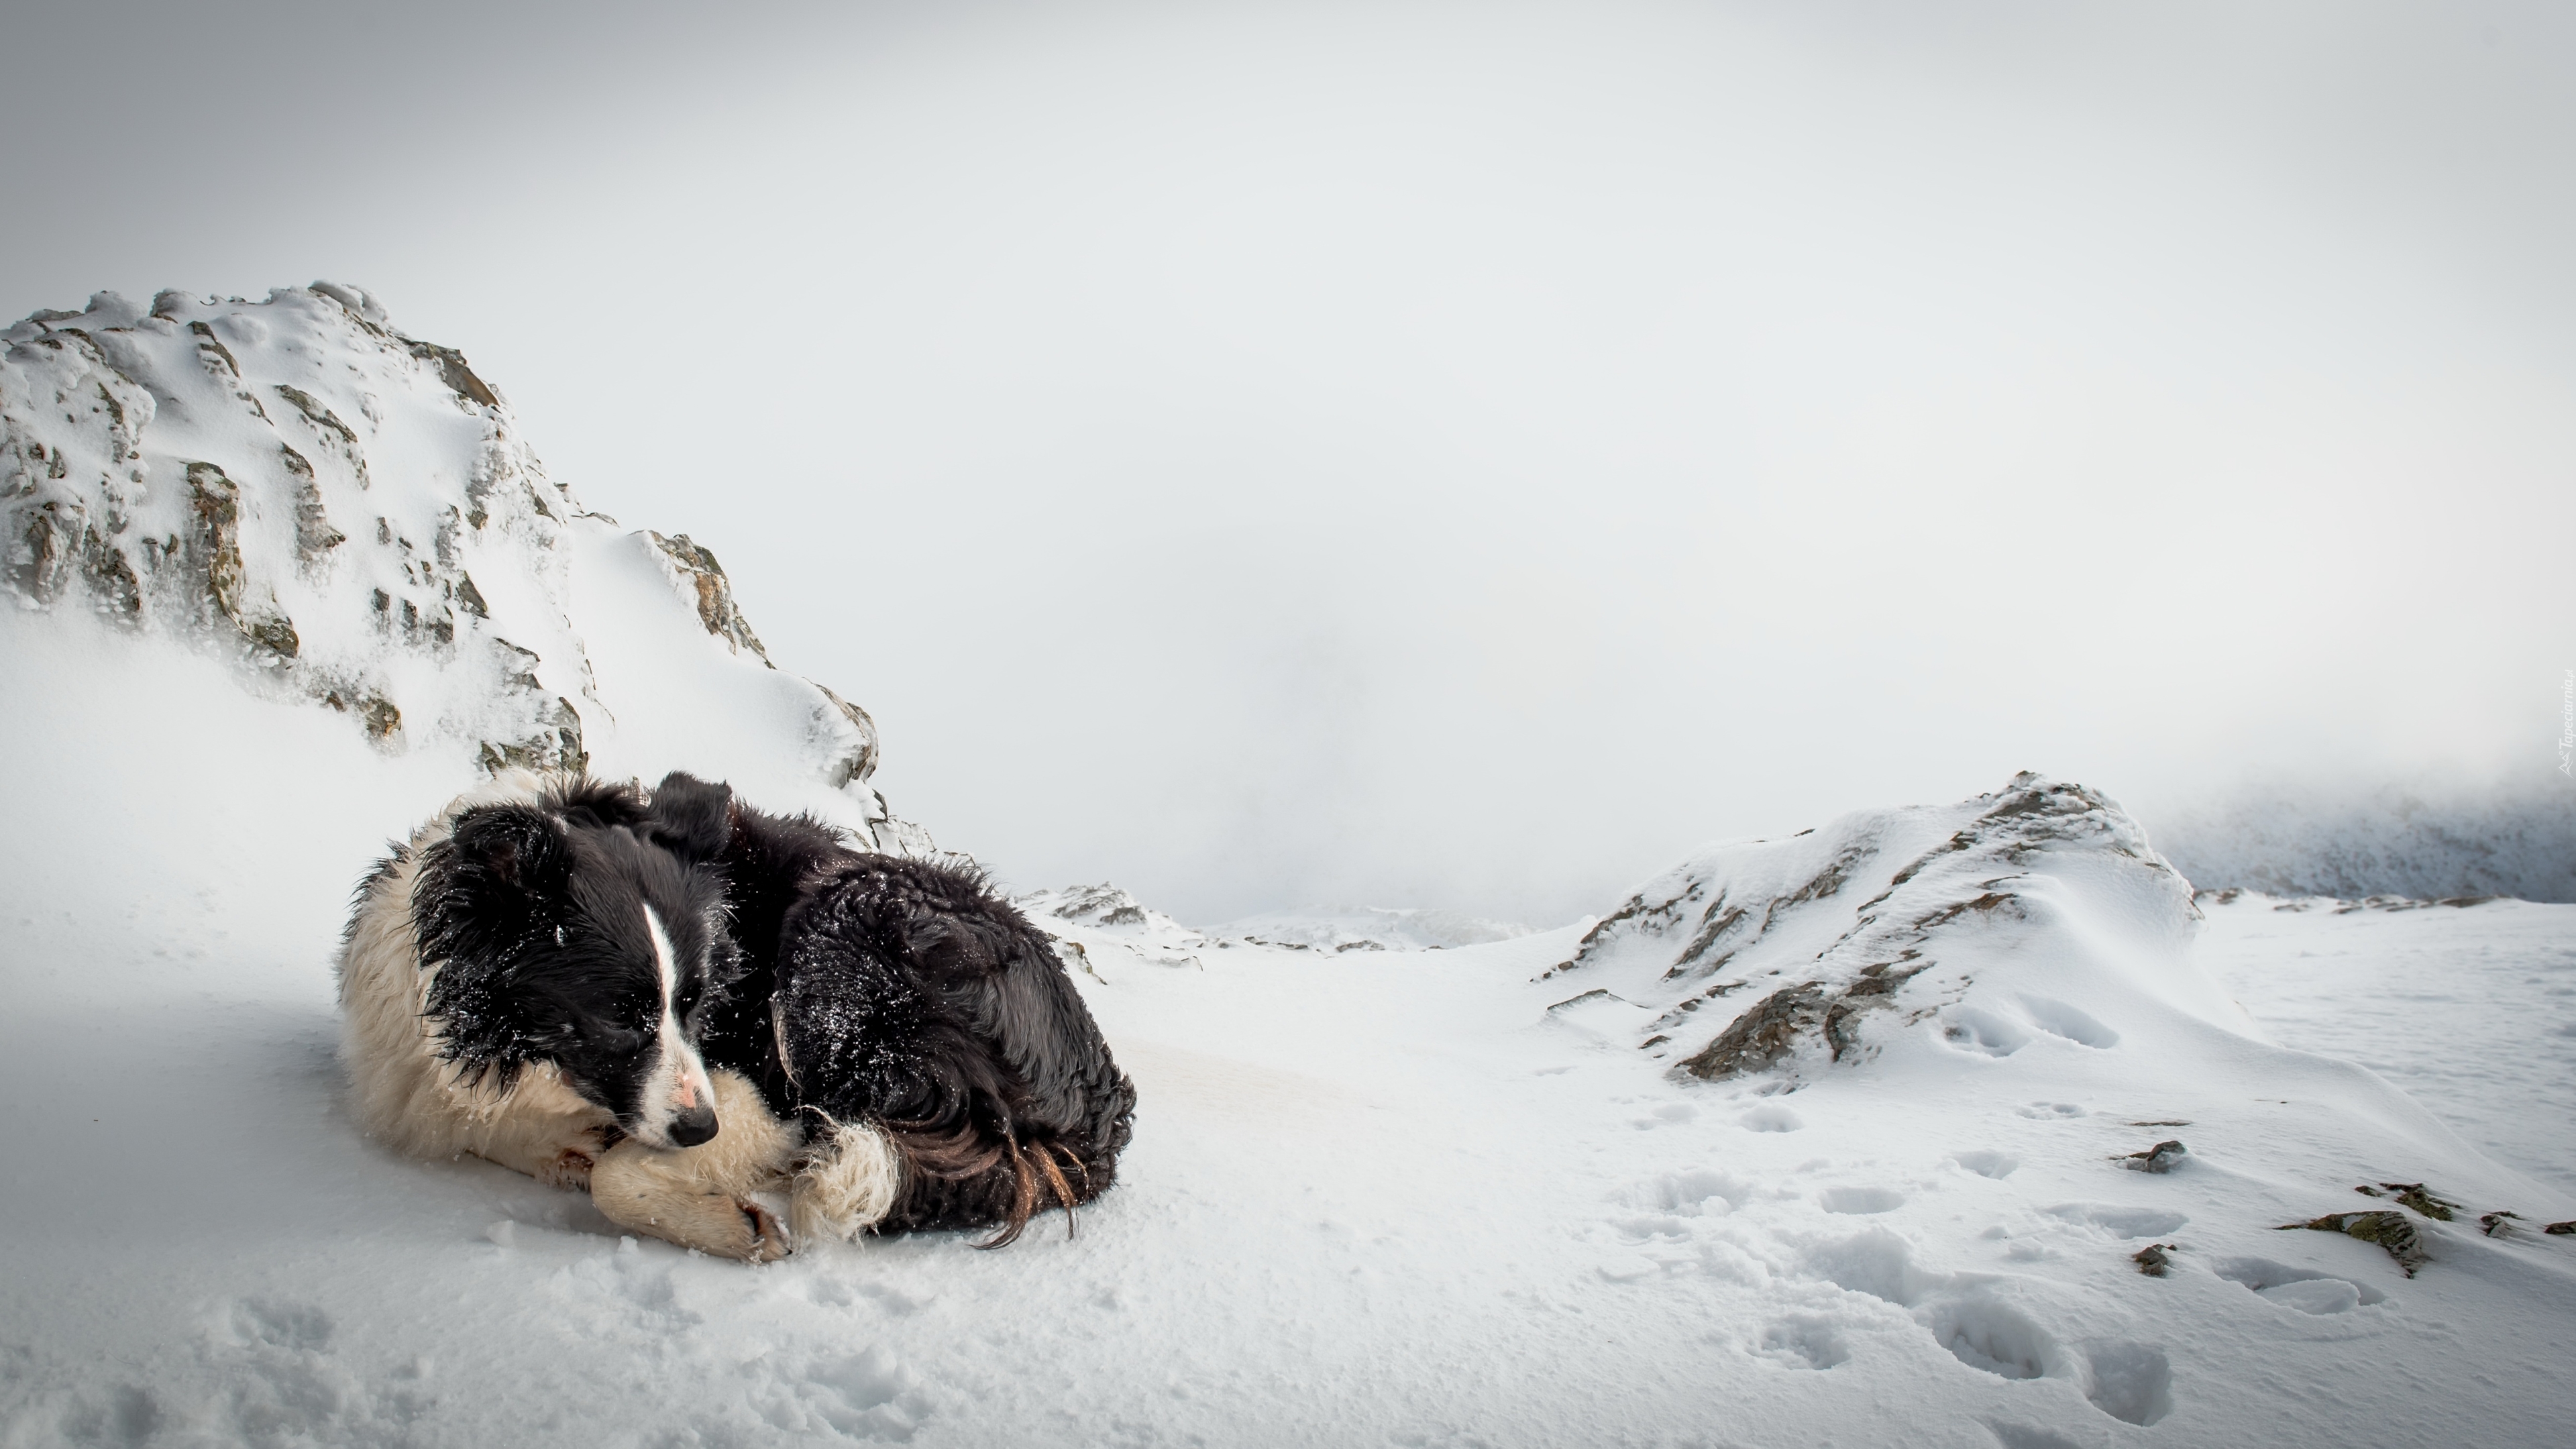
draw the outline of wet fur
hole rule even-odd
[[[391,1148],[428,1159],[477,1155],[562,1187],[587,1187],[612,1221],[711,1252],[774,1257],[784,1236],[747,1193],[792,1171],[796,1140],[772,1120],[750,1082],[704,1063],[695,1041],[734,964],[720,878],[674,857],[636,830],[649,819],[646,798],[634,787],[514,771],[458,798],[397,846],[360,885],[339,962],[344,1058],[361,1127]],[[683,1085],[721,1131],[703,1145],[681,1147],[675,1098]]]
[[[931,862],[849,850],[838,833],[810,819],[771,816],[734,801],[727,787],[675,773],[653,791],[653,836],[684,859],[711,863],[726,879],[741,973],[706,1042],[710,1062],[741,1073],[818,1137],[863,1125],[883,1134],[900,1166],[900,1185],[874,1227],[878,1230],[992,1228],[994,1246],[1014,1240],[1037,1210],[1087,1203],[1113,1184],[1117,1157],[1129,1140],[1135,1095],[1046,938],[970,871]]]
[[[622,1225],[713,1253],[760,1260],[786,1251],[788,1237],[750,1195],[784,1189],[799,1237],[937,1228],[997,1228],[989,1246],[1013,1241],[1040,1208],[1082,1204],[1109,1187],[1135,1098],[1046,940],[971,871],[849,850],[839,833],[809,819],[773,817],[736,803],[727,787],[673,774],[649,797],[634,787],[514,772],[452,802],[362,881],[340,962],[345,1056],[362,1126],[395,1149],[430,1158],[473,1153],[560,1186],[588,1186],[603,1213]],[[679,1148],[669,1107],[647,1099],[681,1081],[703,1081],[717,1117],[713,1139]],[[649,1029],[656,1003],[667,1009],[658,1043]]]

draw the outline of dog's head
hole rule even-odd
[[[725,926],[725,892],[696,842],[654,820],[639,791],[581,781],[526,802],[479,806],[456,817],[451,834],[426,852],[412,899],[422,965],[433,970],[426,1011],[438,1021],[442,1052],[470,1077],[491,1072],[505,1089],[529,1063],[550,1063],[574,1091],[612,1115],[622,1130],[651,1147],[690,1147],[714,1138],[720,1126],[698,1042],[709,1008],[736,971],[736,955]]]

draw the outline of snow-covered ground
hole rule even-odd
[[[1785,840],[1715,846],[1553,932],[1367,907],[1191,928],[1108,885],[1031,893],[1143,1100],[1116,1190],[998,1253],[943,1235],[819,1247],[755,1268],[621,1238],[582,1198],[483,1163],[399,1160],[361,1138],[342,1107],[329,963],[350,888],[382,844],[475,778],[477,753],[573,715],[595,768],[651,778],[676,765],[732,778],[756,804],[821,810],[896,847],[927,848],[865,785],[866,717],[763,659],[708,559],[582,513],[516,452],[530,507],[409,560],[394,526],[293,554],[296,488],[354,520],[380,495],[464,510],[474,469],[404,479],[401,452],[370,454],[368,479],[263,463],[287,412],[226,416],[245,502],[234,567],[180,547],[103,619],[58,569],[50,609],[0,612],[0,757],[13,763],[0,858],[0,1092],[11,1106],[0,1205],[0,1444],[748,1445],[773,1443],[1363,1445],[2551,1445],[2565,1443],[2576,1240],[2538,1229],[2576,1216],[2576,906],[2371,907],[2193,896],[2130,818],[2098,793],[2029,776],[1970,801],[1857,813]],[[113,501],[56,458],[131,464],[138,518],[189,458],[105,433],[94,460],[59,439],[17,456],[56,521]],[[142,341],[218,377],[191,337],[230,339],[226,376],[267,379],[256,331],[180,298]],[[2376,1242],[2279,1225],[2364,1210],[2396,1213],[2428,1255],[2414,1276]],[[342,614],[402,580],[454,636],[408,641]],[[506,410],[442,383],[422,401],[473,450],[506,438]],[[444,366],[391,334],[363,341],[380,404]],[[317,348],[361,335],[298,292],[281,304]],[[504,626],[542,641],[541,694],[507,679]],[[2444,1222],[2354,1188],[2418,1182],[2462,1209]],[[476,574],[480,612],[455,609],[467,569],[527,568],[519,597]],[[187,412],[177,383],[159,414],[201,425],[247,387]],[[358,686],[399,708],[400,735],[370,727]],[[125,578],[89,541],[55,561]],[[2163,1173],[2134,1166],[2164,1140],[2187,1144]],[[260,643],[291,616],[299,653]]]
[[[2209,895],[2200,956],[2276,1042],[2359,1063],[2409,1093],[2482,1153],[2566,1192],[2576,1188],[2576,906],[2499,899],[2451,907],[2408,901],[2283,900],[2248,894],[2222,902]]]
[[[1703,1083],[1634,1046],[1645,1008],[1550,1010],[1620,962],[1546,972],[1575,955],[1581,928],[1449,950],[1327,952],[1236,944],[1166,961],[1107,927],[1043,917],[1088,948],[1084,988],[1145,1099],[1123,1184],[1081,1218],[993,1254],[941,1236],[820,1249],[756,1269],[619,1239],[583,1200],[484,1164],[403,1162],[361,1140],[340,1108],[328,959],[346,890],[382,834],[428,809],[468,772],[460,759],[384,758],[329,710],[252,697],[217,662],[70,618],[17,615],[0,626],[12,668],[0,747],[19,762],[7,850],[0,1074],[15,1110],[0,1220],[0,1423],[14,1443],[742,1444],[867,1438],[932,1443],[2334,1444],[2562,1442],[2576,1240],[2425,1222],[2433,1260],[2412,1280],[2376,1245],[2272,1225],[2365,1206],[2358,1183],[2419,1180],[2479,1211],[2512,1207],[2532,1223],[2575,1217],[2563,1047],[2576,908],[2511,904],[2343,915],[2214,904],[2200,944],[2160,955],[2099,909],[2153,872],[2074,846],[2025,857],[2027,911],[1929,953],[2010,978],[1989,1019],[1870,1015],[1861,1060]],[[1732,855],[1732,883],[1769,891],[1758,868],[1851,828]],[[2174,1136],[2191,1152],[2169,1175],[2130,1172],[2111,1159]],[[2261,1034],[2382,1064],[2436,1110],[2352,1066],[2260,1042]],[[2380,964],[2339,973],[2342,1011],[2317,1011],[2326,949]],[[2189,994],[2200,960],[2254,1017],[2228,1025],[2224,1000]],[[2168,1277],[2141,1276],[2129,1256],[2153,1241],[2180,1245]],[[1862,829],[1946,826],[1949,812],[1892,812]],[[2455,963],[2446,1003],[2415,1000],[2440,962]]]

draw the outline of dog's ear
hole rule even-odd
[[[545,808],[572,824],[591,827],[639,825],[649,817],[644,792],[633,781],[603,781],[584,776],[559,784],[548,790],[542,801]]]
[[[413,914],[422,966],[436,968],[427,1001],[428,1014],[442,1019],[443,1054],[472,1067],[499,1066],[506,1083],[524,1058],[529,1035],[505,986],[514,968],[540,941],[553,941],[567,897],[574,858],[563,823],[544,810],[514,805],[481,807],[460,815],[449,838],[427,851],[413,893]]]
[[[721,854],[732,840],[732,792],[728,784],[706,782],[677,770],[667,775],[653,791],[648,836],[654,843],[692,863],[709,861]]]
[[[945,911],[916,906],[897,913],[892,923],[904,951],[919,965],[951,977],[982,977],[998,969],[1008,949],[1007,933],[995,923],[970,913]]]

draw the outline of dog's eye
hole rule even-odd
[[[585,1025],[585,1034],[595,1045],[611,1051],[628,1052],[640,1049],[648,1037],[648,1033],[608,1022],[592,1022]]]

